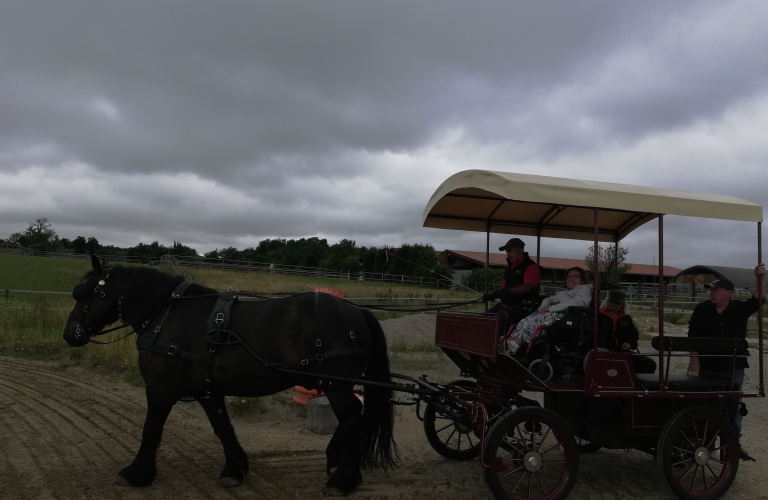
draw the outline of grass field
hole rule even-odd
[[[69,348],[62,338],[63,328],[75,301],[68,295],[90,268],[88,261],[7,255],[0,255],[0,355],[25,357],[40,360],[57,361],[63,366],[75,364],[140,385],[142,381],[138,370],[134,336],[106,346],[90,345],[79,348]],[[477,298],[477,294],[452,290],[420,288],[413,286],[397,286],[375,282],[364,282],[325,278],[310,278],[237,271],[228,271],[195,268],[186,270],[199,283],[218,290],[224,290],[230,287],[239,290],[266,292],[297,292],[314,291],[316,286],[344,290],[346,297],[387,300],[357,300],[360,304],[383,305],[423,304],[423,302],[403,299],[429,299],[445,301],[459,301]],[[16,290],[29,290],[67,293],[62,295],[11,292],[6,299],[5,289]],[[108,340],[118,338],[130,330],[123,330],[108,335]],[[381,319],[393,317],[398,313],[378,312],[377,316]],[[435,347],[418,345],[416,350],[427,351]],[[406,350],[404,346],[396,345],[392,350]],[[169,268],[159,268],[170,273]]]

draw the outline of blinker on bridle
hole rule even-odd
[[[106,279],[110,277],[108,272],[104,279],[99,280],[95,288],[89,294],[87,298],[87,304],[84,305],[80,315],[76,320],[75,331],[74,336],[76,340],[81,340],[83,336],[87,336],[89,342],[103,344],[90,339],[90,334],[81,325],[94,300],[99,297],[103,299],[107,297],[103,288],[106,284]],[[85,284],[77,286],[73,293],[73,298],[79,301],[84,295],[86,289]],[[100,335],[130,326],[126,324],[121,326],[101,331],[92,335]],[[78,292],[77,288],[81,288]]]

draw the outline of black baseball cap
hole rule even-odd
[[[498,248],[500,251],[504,251],[508,249],[515,248],[524,248],[525,244],[521,239],[517,238],[512,238],[503,246]]]
[[[721,288],[726,290],[733,291],[734,289],[734,285],[731,281],[726,278],[718,278],[708,284],[703,285],[706,288],[714,288],[716,289]]]
[[[625,293],[619,290],[611,290],[608,294],[607,299],[610,301],[617,303],[624,303],[625,301]]]

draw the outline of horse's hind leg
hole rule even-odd
[[[221,441],[225,456],[225,466],[220,476],[219,486],[226,487],[233,487],[240,486],[249,469],[249,465],[247,456],[237,439],[226,409],[223,396],[213,396],[206,399],[199,399],[198,401],[205,411],[216,435]]]
[[[362,430],[362,405],[350,388],[350,391],[329,393],[328,398],[332,408],[339,422],[326,450],[327,462],[327,470],[330,477],[326,485],[328,494],[343,496],[356,489],[362,479],[360,468],[360,438]]]
[[[114,484],[124,486],[147,486],[152,483],[156,475],[156,452],[159,445],[166,420],[175,403],[176,399],[159,391],[147,388],[147,413],[142,433],[142,440],[139,451],[131,464],[121,470]]]

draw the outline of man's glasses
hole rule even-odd
[[[566,278],[566,280],[581,279],[581,276],[579,275],[568,275]]]

